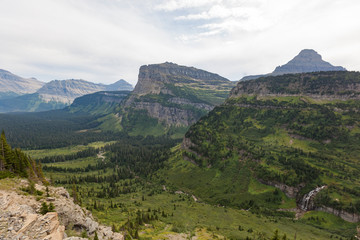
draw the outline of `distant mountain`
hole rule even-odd
[[[8,71],[0,69],[0,99],[2,95],[3,96],[12,96],[26,94],[35,92],[42,87],[45,83],[41,82],[34,78],[23,78],[16,75]]]
[[[272,73],[263,75],[252,75],[243,77],[241,80],[242,81],[254,79],[264,76],[275,76],[284,74],[301,73],[309,72],[330,71],[346,71],[346,69],[340,66],[334,66],[327,62],[323,60],[320,54],[315,51],[311,49],[304,49],[296,56],[286,64],[281,66],[276,67],[276,68]]]
[[[0,98],[0,112],[20,112],[18,111],[27,112],[42,111],[62,108],[71,104],[75,98],[100,91],[104,91],[108,89],[115,91],[128,90],[133,88],[127,81],[121,80],[113,84],[108,85],[98,84],[79,79],[70,79],[68,80],[54,80],[44,85],[34,93],[21,96],[7,93],[7,95]]]
[[[171,128],[176,127],[185,128],[194,123],[217,105],[221,104],[227,97],[230,91],[237,84],[216,74],[191,67],[182,66],[172,63],[166,62],[166,63],[141,66],[139,72],[139,78],[137,84],[129,98],[125,101],[124,106],[119,113],[122,117],[122,127],[137,134],[162,134]]]
[[[107,85],[105,90],[108,91],[131,91],[133,90],[133,86],[129,83],[122,79],[112,84],[108,85]]]
[[[44,101],[53,101],[66,103],[71,104],[75,98],[91,93],[99,91],[103,91],[106,87],[105,85],[96,84],[94,83],[79,79],[70,79],[68,80],[54,80],[46,84],[40,89],[36,92],[41,96]]]

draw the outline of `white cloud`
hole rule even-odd
[[[358,16],[360,1],[356,0],[316,0],[309,2],[298,0],[156,0],[149,1],[137,0],[31,0],[2,0],[0,6],[0,68],[6,69],[25,77],[35,77],[46,82],[53,79],[81,78],[97,82],[111,83],[123,77],[135,85],[140,65],[170,61],[185,65],[190,65],[217,73],[234,80],[239,79],[245,74],[256,74],[270,72],[278,65],[286,63],[303,48],[313,48],[323,55],[324,59],[336,65],[342,65],[351,70],[359,70],[360,62],[360,22]]]

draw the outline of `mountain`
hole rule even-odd
[[[88,94],[109,89],[116,91],[127,89],[132,89],[132,86],[125,81],[121,80],[113,84],[108,85],[98,84],[79,79],[71,79],[67,80],[54,80],[46,84],[36,91],[35,93],[22,95],[23,96],[8,97],[5,99],[0,100],[0,112],[30,112],[43,111],[63,108],[71,104],[75,98]]]
[[[37,92],[42,98],[45,102],[52,101],[61,102],[69,104],[72,103],[75,98],[91,93],[104,90],[105,86],[79,79],[71,79],[67,80],[54,80],[46,84],[41,88]]]
[[[320,54],[315,51],[311,49],[304,49],[296,56],[286,64],[281,66],[276,67],[272,73],[264,75],[258,75],[246,76],[241,79],[241,81],[249,80],[258,78],[262,76],[275,76],[284,74],[299,73],[311,72],[328,71],[346,71],[346,69],[340,66],[334,66],[327,62],[323,60]]]
[[[185,128],[194,123],[202,116],[224,101],[235,84],[227,79],[213,73],[191,67],[182,66],[172,63],[166,62],[166,63],[141,66],[139,72],[138,82],[129,98],[126,101],[122,110],[119,115],[123,116],[122,124],[125,129],[129,129],[137,134],[146,131],[153,131],[152,133],[160,134],[170,128]]]
[[[353,72],[340,71],[293,74],[265,77],[247,81],[241,81],[231,92],[229,99],[189,128],[181,145],[174,153],[167,163],[167,168],[160,173],[166,184],[196,197],[201,201],[244,209],[260,215],[285,216],[296,210],[298,218],[310,211],[316,210],[333,214],[350,222],[360,222],[360,120],[360,72]],[[325,224],[317,223],[319,227],[325,227]],[[331,216],[324,221],[332,222]],[[348,236],[354,233],[356,229],[352,229]]]
[[[8,71],[0,69],[0,97],[4,95],[12,96],[26,94],[35,92],[42,87],[45,83],[41,82],[34,78],[30,78],[28,79],[20,77]]]
[[[108,91],[131,91],[133,90],[133,86],[129,83],[122,79],[112,84],[108,85],[107,85],[105,90]]]

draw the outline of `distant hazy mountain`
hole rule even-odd
[[[273,76],[286,74],[299,73],[313,72],[326,71],[346,71],[346,69],[340,66],[334,66],[327,62],[323,60],[320,54],[315,51],[311,49],[304,49],[296,56],[286,64],[281,66],[276,67],[276,68],[273,72],[269,74],[259,75],[252,75],[243,77],[240,81],[255,79],[264,76]]]
[[[129,83],[122,79],[112,84],[108,85],[107,85],[105,90],[108,91],[131,91],[133,90],[133,86]]]
[[[81,96],[99,91],[103,91],[105,89],[105,85],[96,84],[94,83],[79,79],[70,79],[68,80],[54,80],[46,84],[40,89],[37,92],[42,98],[45,102],[52,101],[61,102],[70,104],[76,98]]]
[[[45,83],[41,82],[34,78],[23,78],[16,75],[8,71],[0,69],[0,97],[3,96],[12,96],[26,94],[30,93],[34,93],[44,85]]]
[[[14,86],[11,88],[3,88],[7,90],[0,95],[0,112],[29,112],[49,110],[62,108],[72,103],[76,97],[80,97],[84,95],[107,90],[115,91],[128,90],[132,90],[132,85],[123,80],[118,81],[110,85],[98,84],[79,79],[59,80],[54,80],[45,84],[33,79],[23,79],[6,71],[2,71],[5,81],[0,80],[0,84],[2,83],[6,86]],[[23,83],[23,82],[27,83],[28,88],[26,89],[25,84],[20,85],[19,82]],[[27,92],[25,91],[32,92],[31,94],[23,94]],[[33,83],[37,86],[36,90],[32,84]],[[16,92],[12,91],[16,89]]]

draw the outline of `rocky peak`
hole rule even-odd
[[[315,72],[322,71],[346,71],[346,69],[340,66],[334,66],[327,62],[322,59],[322,56],[315,51],[311,49],[304,49],[296,56],[286,64],[281,66],[276,67],[276,68],[271,75],[277,75],[291,73]]]
[[[276,67],[272,73],[260,75],[252,75],[243,77],[240,81],[245,81],[253,79],[256,79],[260,77],[269,76],[274,76],[286,74],[301,73],[313,72],[328,71],[346,71],[346,69],[340,66],[334,66],[328,62],[324,61],[322,58],[322,56],[312,49],[303,49],[300,53],[287,63],[281,66]]]

